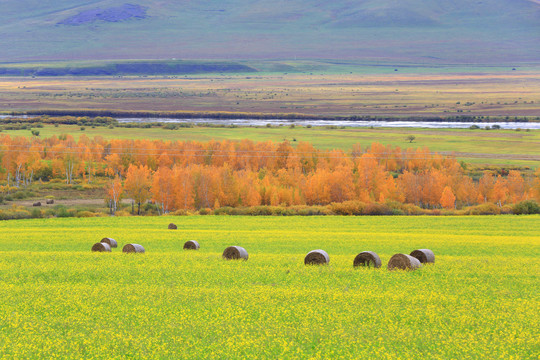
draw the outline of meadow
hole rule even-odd
[[[3,358],[87,358],[104,359],[143,358],[225,359],[360,358],[406,359],[417,358],[481,358],[536,359],[540,350],[537,331],[539,302],[540,238],[540,216],[412,217],[257,217],[191,216],[187,217],[137,217],[25,220],[2,223],[0,237],[0,351]],[[391,255],[400,252],[408,253],[416,248],[431,248],[436,254],[436,263],[413,272],[387,271],[385,267]],[[117,239],[120,247],[127,243],[140,243],[147,249],[145,254],[127,255],[116,249],[111,253],[90,253],[90,247],[105,236]],[[384,262],[382,269],[352,268],[354,255],[364,250],[376,251]],[[321,248],[330,253],[330,265],[321,267],[305,267],[302,260],[308,251]],[[249,253],[249,261],[223,261],[221,252],[229,245],[244,246]],[[182,251],[183,242],[198,240],[202,248],[195,252]],[[167,230],[168,222],[176,222],[179,230]]]

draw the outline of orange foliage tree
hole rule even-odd
[[[124,187],[126,194],[132,198],[136,202],[138,206],[137,213],[140,214],[140,210],[141,204],[149,199],[151,195],[150,190],[152,183],[150,171],[148,167],[143,165],[136,166],[132,164],[130,164],[126,176]]]

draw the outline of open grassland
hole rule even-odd
[[[454,155],[459,159],[468,163],[485,165],[518,166],[537,168],[540,162],[540,131],[536,130],[527,131],[503,130],[439,129],[397,128],[357,128],[331,129],[323,127],[314,127],[310,128],[297,126],[293,128],[287,127],[255,127],[223,128],[203,127],[181,128],[177,130],[168,130],[161,128],[126,128],[86,127],[82,132],[80,126],[72,125],[46,125],[35,130],[40,130],[40,137],[49,137],[54,135],[69,134],[77,139],[83,134],[89,137],[101,136],[107,139],[157,139],[173,141],[203,141],[228,139],[233,140],[271,141],[278,142],[289,140],[293,145],[299,142],[309,142],[319,149],[341,149],[349,151],[353,144],[361,144],[364,148],[376,142],[386,145],[398,146],[404,149],[428,147],[431,151]],[[5,130],[0,134],[8,134],[12,136],[32,136],[30,130]],[[408,135],[413,135],[417,138],[411,143],[406,139]]]
[[[197,217],[55,219],[3,222],[0,237],[0,353],[7,358],[86,358],[107,359],[130,358],[317,358],[376,358],[391,359],[436,358],[532,359],[537,357],[540,350],[537,327],[539,319],[540,216],[456,217]],[[414,272],[389,272],[385,269],[352,269],[353,257],[362,250],[372,250],[379,254],[385,266],[392,254],[427,247],[436,253],[436,263]],[[113,253],[90,253],[90,247],[104,236],[116,238],[121,246],[127,243],[140,243],[146,247],[146,255],[124,255],[116,248]],[[330,266],[304,267],[303,259],[308,250],[323,248],[330,254]],[[246,247],[250,256],[247,262],[225,261],[221,259],[222,250],[231,244]],[[183,252],[182,243],[191,239],[200,241],[201,251]],[[179,231],[166,230],[170,220],[179,225]]]
[[[443,68],[440,73],[407,73],[407,67],[388,73],[370,73],[363,69],[342,73],[316,71],[304,73],[265,73],[229,75],[171,76],[149,77],[37,77],[5,77],[0,79],[0,110],[7,111],[48,109],[67,110],[90,109],[156,111],[223,112],[243,112],[254,113],[328,115],[419,116],[449,116],[466,115],[489,116],[528,116],[536,119],[540,113],[540,73],[537,67],[518,71],[478,72],[473,68],[461,73],[445,73]]]

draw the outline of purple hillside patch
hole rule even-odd
[[[147,18],[147,13],[146,15],[147,8],[139,5],[127,4],[122,5],[122,6],[103,9],[97,8],[83,11],[78,14],[65,19],[57,24],[66,25],[70,25],[74,26],[81,25],[98,21],[115,22],[119,22],[134,19],[142,19]]]

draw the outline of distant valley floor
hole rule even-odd
[[[328,73],[318,72],[304,73],[206,74],[202,75],[105,77],[0,77],[0,112],[48,109],[65,110],[93,109],[141,111],[229,112],[259,114],[297,114],[331,116],[385,116],[452,117],[456,116],[527,117],[531,120],[540,120],[540,71],[514,71],[510,69],[506,72],[471,72],[428,74],[416,74],[395,72],[387,74],[357,73]]]

